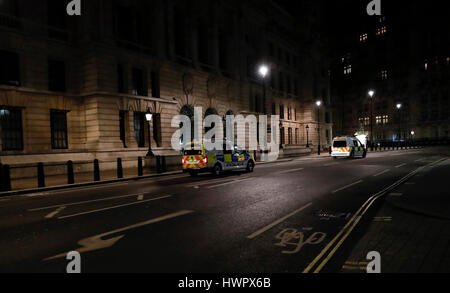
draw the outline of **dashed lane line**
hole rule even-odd
[[[351,184],[345,186],[336,190],[332,191],[332,195],[333,194],[337,193],[346,189],[354,186],[359,184],[363,182],[363,180],[358,180],[360,181],[357,181]]]
[[[395,166],[395,168],[399,168],[403,167],[407,165],[407,163],[405,163]]]
[[[387,169],[374,175],[373,176],[373,177],[377,177],[386,173],[390,171],[390,169]]]
[[[283,174],[296,172],[304,170],[304,168],[296,168],[298,169],[294,169],[282,171],[281,171],[276,174]]]
[[[210,189],[218,187],[225,186],[231,184],[240,182],[245,181],[252,179],[253,178],[247,178],[243,179],[238,179],[223,183],[210,186],[208,186],[208,189]]]
[[[58,214],[67,207],[63,206],[61,207],[60,207],[54,211],[46,215],[45,218],[50,219],[57,215]]]

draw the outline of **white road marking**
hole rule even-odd
[[[57,205],[48,206],[39,208],[31,209],[27,210],[30,211],[37,211],[55,208],[63,206],[68,206],[79,205],[96,202],[105,201],[111,200],[137,196],[140,194],[130,194],[132,195],[127,195],[111,197],[98,199],[85,201],[69,203],[65,203]]]
[[[249,239],[253,239],[260,235],[261,234],[269,230],[275,226],[281,223],[287,219],[302,211],[312,205],[312,203],[309,203],[304,206],[289,214],[264,227],[248,236],[246,237]]]
[[[123,207],[135,205],[153,201],[164,199],[171,197],[171,195],[166,195],[168,196],[157,197],[159,198],[154,198],[146,200],[119,205],[109,207],[105,208],[88,211],[70,215],[69,215],[57,218],[59,219],[63,219],[80,216],[104,211],[115,209]]]
[[[217,183],[228,182],[233,180],[237,180],[234,178],[218,178],[220,179],[215,179],[204,181],[197,182],[188,184],[185,186],[192,187],[198,186],[198,187],[211,184]],[[246,179],[251,177],[247,176],[242,178],[240,176],[239,179]]]
[[[374,175],[373,176],[373,177],[377,177],[390,171],[390,169],[387,169],[383,171]]]
[[[334,194],[341,191],[354,186],[363,182],[363,180],[359,180],[359,181],[353,183],[338,189],[332,192],[332,194]]]
[[[282,171],[281,171],[276,174],[283,174],[295,172],[304,170],[304,168],[296,168],[298,169],[294,169]]]
[[[54,216],[58,214],[67,207],[63,206],[61,207],[60,207],[54,211],[46,215],[45,218],[49,219],[54,217]]]
[[[329,261],[355,228],[373,204],[378,199],[395,188],[396,188],[408,180],[426,167],[427,166],[422,166],[411,172],[401,179],[397,181],[388,187],[375,194],[368,199],[340,231],[304,270],[303,273],[308,273],[314,269],[313,273],[319,273],[323,268]],[[438,160],[432,164],[440,163],[443,160]]]
[[[395,168],[400,168],[407,165],[407,163],[405,163],[395,166]]]
[[[389,196],[392,196],[399,197],[403,195],[402,193],[390,193]]]
[[[144,198],[144,194],[139,194],[137,198],[138,201],[142,201]]]
[[[246,179],[242,179],[232,180],[232,181],[219,184],[210,186],[207,188],[210,189],[218,187],[227,185],[240,182],[252,179],[253,178],[244,178]]]
[[[26,194],[22,195],[24,197],[32,197],[43,196],[46,194],[44,193],[34,193],[30,194]]]
[[[181,211],[156,218],[118,229],[94,236],[80,240],[78,243],[82,248],[77,249],[77,252],[82,253],[107,248],[112,246],[118,241],[126,235],[120,235],[109,239],[103,240],[102,238],[129,230],[141,227],[171,219],[185,215],[193,213],[195,211],[186,210]],[[67,252],[44,259],[43,261],[47,261],[55,259],[62,258],[66,257]]]
[[[392,217],[388,216],[377,216],[379,217],[374,217],[373,221],[376,222],[388,222],[392,221]]]

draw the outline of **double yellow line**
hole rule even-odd
[[[329,261],[336,252],[354,229],[359,222],[376,200],[385,195],[389,192],[405,182],[422,170],[427,167],[430,167],[448,159],[449,158],[442,158],[442,159],[421,167],[413,171],[398,181],[372,196],[366,201],[349,221],[310,264],[306,267],[303,273],[319,273]]]

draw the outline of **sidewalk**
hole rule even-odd
[[[373,219],[364,235],[356,244],[342,268],[343,273],[364,273],[368,262],[366,258],[368,252],[373,251],[379,252],[381,256],[381,273],[450,273],[450,197],[446,181],[450,176],[450,160],[446,160],[433,168],[426,168],[387,196],[382,206]]]

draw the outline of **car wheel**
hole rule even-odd
[[[247,165],[246,171],[250,173],[254,171],[254,163],[251,161],[249,161]]]
[[[334,160],[337,160],[337,157],[333,157]]]
[[[367,154],[367,151],[364,151],[363,154],[362,158],[366,158]]]
[[[222,167],[218,164],[216,164],[213,169],[213,173],[216,177],[217,176],[221,175],[222,171]]]

